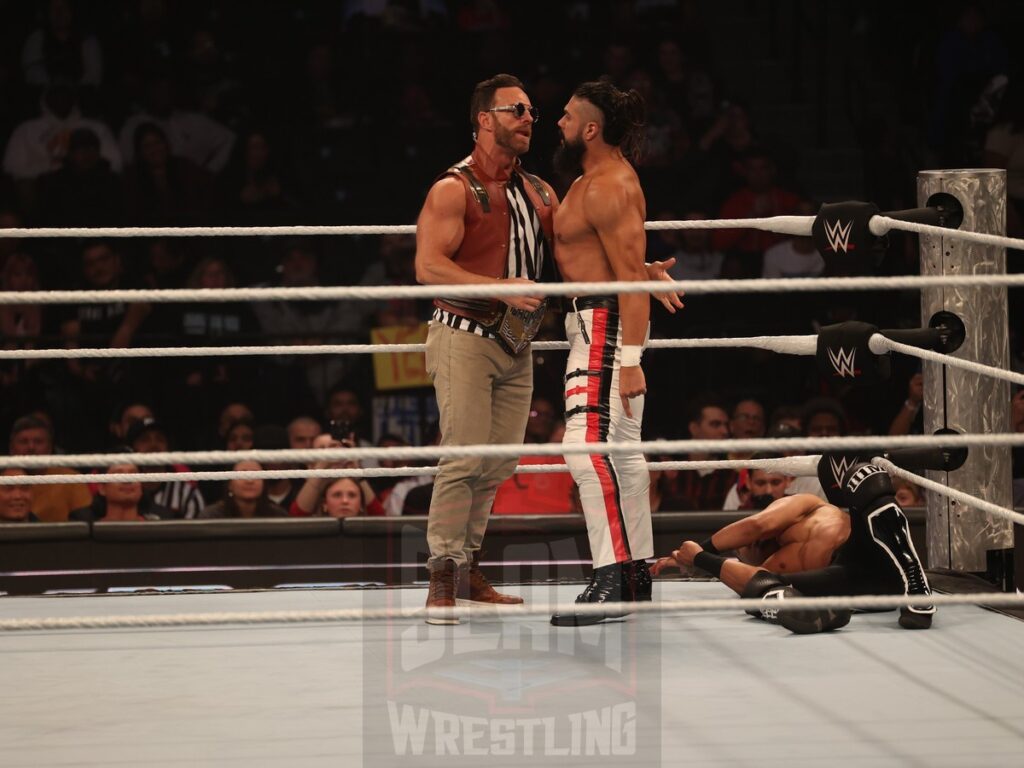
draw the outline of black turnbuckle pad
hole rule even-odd
[[[908,449],[896,449],[884,454],[887,459],[897,466],[912,472],[919,472],[927,470],[932,470],[950,472],[959,469],[966,461],[968,454],[968,447],[953,448],[938,447],[936,448]],[[950,430],[939,430],[938,434],[956,434]]]
[[[878,207],[874,204],[856,201],[822,204],[812,226],[812,237],[817,249],[825,260],[840,255],[853,255],[874,258],[884,251],[885,240],[871,233],[869,226],[871,218],[879,213]]]
[[[888,354],[875,355],[869,348],[870,337],[880,330],[875,326],[856,320],[822,327],[818,333],[816,356],[819,371],[829,380],[860,385],[872,385],[886,380],[891,372],[891,361]]]

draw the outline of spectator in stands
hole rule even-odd
[[[88,128],[100,141],[100,153],[115,173],[120,173],[122,166],[121,154],[108,127],[100,121],[83,117],[78,107],[78,93],[71,83],[60,81],[47,87],[40,105],[40,115],[20,123],[11,134],[6,147],[3,166],[4,171],[18,181],[31,181],[46,173],[57,170],[62,166],[70,145],[70,138],[75,129]]]
[[[373,445],[366,435],[364,413],[361,398],[357,391],[344,382],[338,382],[328,392],[325,409],[325,417],[329,425],[333,425],[333,429],[349,434],[355,445],[361,447],[369,447]]]
[[[32,488],[32,512],[43,522],[66,522],[70,511],[90,504],[92,497],[86,484],[71,484],[37,485]],[[15,421],[10,433],[9,452],[11,456],[39,456],[52,455],[54,451],[54,440],[51,424],[36,416],[25,416]],[[76,470],[66,467],[55,466],[35,471],[31,474],[77,474]]]
[[[0,344],[5,349],[30,349],[38,346],[44,330],[44,309],[43,305],[18,304],[0,304]],[[41,291],[39,275],[35,260],[25,252],[13,251],[0,265],[0,291]],[[13,360],[0,362],[0,387],[12,387],[22,381],[27,371],[34,367],[37,361],[24,361]]]
[[[0,485],[0,524],[35,522],[41,521],[32,510],[32,485]],[[5,468],[0,471],[0,477],[28,476],[25,470],[17,468]]]
[[[363,493],[358,481],[352,478],[342,477],[334,480],[328,484],[324,490],[320,510],[321,515],[337,518],[343,518],[363,515],[365,510]]]
[[[492,515],[525,514],[570,514],[573,510],[573,495],[576,485],[566,467],[565,473],[517,473],[499,485],[492,508]],[[528,422],[526,443],[542,443],[561,442],[565,431],[564,421],[555,418],[555,408],[546,398],[534,397]],[[540,456],[522,455],[519,460],[519,465],[546,464],[566,464],[563,456]]]
[[[259,450],[284,450],[292,448],[287,430],[279,425],[275,424],[266,424],[255,427],[252,448]],[[301,487],[301,481],[287,478],[274,478],[265,480],[265,491],[268,499],[284,509],[289,511]],[[270,463],[265,461],[265,466],[267,470],[284,469],[292,469],[299,465],[283,462]]]
[[[399,481],[395,486],[384,504],[384,511],[387,516],[410,515],[427,515],[432,497],[434,476],[412,476]],[[438,422],[433,422],[427,430],[425,445],[440,445],[441,435]],[[436,465],[436,461],[429,461],[422,464]],[[417,462],[406,462],[411,465]]]
[[[223,170],[229,161],[236,137],[233,131],[207,115],[197,111],[187,111],[176,108],[174,102],[174,84],[169,76],[162,75],[149,79],[145,86],[144,109],[128,118],[122,127],[119,136],[120,147],[126,163],[138,162],[139,152],[145,148],[140,145],[138,133],[142,126],[148,124],[156,127],[166,143],[168,154],[187,160],[190,165],[210,173],[218,173]]]
[[[143,491],[153,502],[170,510],[174,518],[192,519],[198,517],[206,505],[202,494],[195,481],[169,481],[162,483],[147,483],[143,485]],[[166,428],[155,418],[145,418],[131,424],[126,435],[126,440],[130,448],[137,453],[162,453],[171,450]],[[173,465],[173,467],[151,467],[152,472],[184,472],[189,471],[185,465]]]
[[[923,374],[919,371],[911,376],[907,386],[907,397],[899,411],[894,417],[889,427],[888,434],[893,435],[922,434],[923,430],[923,416],[921,412],[923,400]]]
[[[331,478],[321,477],[311,477],[304,482],[289,510],[292,516],[307,516],[316,512],[321,506],[326,488],[331,482]],[[370,514],[378,515],[383,513],[373,489],[365,479],[361,479],[356,482],[363,496],[363,508]],[[351,446],[351,442],[338,440],[330,434],[322,434],[313,440],[313,449],[333,449]],[[355,461],[319,461],[310,463],[308,468],[314,470],[359,468],[360,463]]]
[[[251,344],[258,328],[248,304],[235,302],[204,301],[161,306],[156,309],[161,315],[160,324],[173,343],[185,346],[231,346]],[[243,358],[206,358],[179,358],[169,365],[168,381],[173,384],[173,392],[185,387],[194,392],[208,392],[213,388],[226,389],[252,376],[253,363]],[[191,289],[218,289],[235,287],[233,272],[223,258],[210,256],[203,258],[194,268],[185,285]]]
[[[730,487],[735,483],[737,476],[735,471],[728,469],[681,470],[676,476],[675,485],[672,491],[670,508],[697,510],[719,510]],[[688,429],[692,440],[723,440],[729,437],[729,417],[722,403],[716,397],[702,396],[695,400],[689,411]],[[688,454],[688,460],[703,461],[714,459],[716,455],[701,452]]]
[[[308,416],[301,416],[294,419],[287,425],[288,447],[292,449],[301,450],[311,449],[315,438],[322,433],[322,427],[318,421]]]
[[[71,131],[66,152],[60,168],[46,173],[39,177],[39,204],[35,217],[42,225],[71,227],[82,226],[117,226],[121,223],[123,196],[121,181],[112,169],[108,160],[102,155],[100,138],[92,128],[82,126]]]
[[[722,506],[722,510],[749,509],[744,504],[751,494],[752,470],[741,470],[738,474],[736,483],[728,492]],[[787,480],[784,492],[787,496],[806,493],[826,498],[817,476],[812,475],[794,477],[786,476]],[[768,434],[769,438],[778,439],[801,437],[800,429],[787,423],[778,422]],[[805,455],[806,451],[792,451],[777,453],[756,453],[751,458],[766,458],[791,457],[797,455]]]
[[[226,439],[227,432],[231,425],[239,421],[247,420],[251,422],[255,422],[255,416],[252,409],[248,404],[236,401],[227,403],[222,409],[219,415],[218,420],[217,434],[219,439],[218,442],[222,445]]]
[[[765,253],[762,274],[763,278],[819,277],[824,271],[825,263],[810,237],[794,237],[771,246]],[[797,205],[796,214],[804,216],[815,216],[819,208],[815,204],[807,201],[802,201]]]
[[[267,130],[255,128],[244,135],[238,145],[232,162],[225,171],[226,177],[223,183],[229,202],[229,215],[236,223],[246,225],[264,225],[275,222],[283,212],[294,206],[285,189],[281,164]]]
[[[279,344],[348,343],[365,340],[368,331],[364,315],[368,308],[353,306],[364,302],[271,302],[261,301],[251,305],[261,329]],[[282,375],[295,374],[321,403],[327,398],[324,383],[340,379],[353,365],[352,356],[305,356],[272,358],[276,364],[286,369]],[[279,286],[284,287],[313,287],[322,285],[318,255],[307,240],[293,242],[287,246],[281,260]]]
[[[123,348],[131,346],[135,336],[152,307],[146,303],[134,303],[112,302],[107,304],[83,304],[73,308],[61,325],[61,333],[67,347],[90,346]],[[126,281],[123,261],[121,255],[108,241],[94,241],[85,245],[81,253],[81,287],[87,290],[110,290],[135,287]],[[68,367],[76,374],[84,378],[95,379],[95,374],[86,373],[91,368],[100,369],[99,364],[86,364],[81,361],[71,360]]]
[[[760,511],[776,500],[789,493],[788,487],[795,478],[785,474],[762,469],[744,469],[739,472],[737,484],[735,488],[736,496],[735,500],[727,496],[722,510],[738,509],[743,510]],[[779,458],[780,454],[754,454],[758,459]],[[735,501],[736,506],[731,506]]]
[[[127,435],[129,430],[133,423],[147,419],[154,419],[155,415],[151,407],[147,404],[140,402],[126,402],[118,405],[113,411],[109,425],[109,430],[114,450],[119,450],[128,446]]]
[[[801,419],[802,411],[800,407],[789,405],[783,405],[775,408],[772,412],[769,421],[769,434],[778,430],[782,424],[793,429],[793,435],[801,435],[803,431]]]
[[[551,437],[559,420],[558,413],[550,400],[541,396],[533,396],[525,434],[525,442],[543,444],[551,441]]]
[[[825,397],[820,397],[809,400],[804,406],[801,421],[804,427],[805,437],[833,437],[846,435],[847,429],[847,419],[841,404],[836,399]]]
[[[99,483],[96,495],[90,505],[73,511],[69,514],[69,519],[85,522],[132,522],[171,519],[175,516],[170,510],[156,503],[144,494],[141,483],[136,481],[125,482]],[[113,464],[107,468],[106,474],[134,474],[140,471],[138,467],[131,463]]]
[[[712,246],[711,232],[707,230],[685,230],[680,232],[663,231],[656,234],[676,246],[667,254],[665,258],[675,258],[675,263],[668,271],[674,280],[711,280],[720,278],[725,255]],[[690,211],[683,215],[683,220],[701,220],[709,218],[704,211]]]
[[[655,78],[658,89],[666,95],[666,101],[681,110],[683,119],[688,126],[701,131],[712,121],[716,104],[714,83],[708,74],[700,69],[694,62],[688,61],[679,43],[672,39],[666,39],[659,44],[657,50],[657,66]]]
[[[242,519],[288,517],[287,511],[267,499],[263,480],[233,479],[227,482],[225,498],[208,506],[198,515],[198,519]],[[231,468],[236,471],[258,471],[262,469],[261,463],[253,461],[240,461]]]
[[[229,426],[225,436],[225,450],[234,451],[250,450],[254,447],[255,425],[251,420],[244,419],[235,422]]]
[[[775,161],[769,152],[761,148],[753,148],[747,152],[742,164],[745,185],[725,200],[719,212],[719,218],[730,219],[765,217],[793,214],[801,201],[797,195],[777,185]],[[728,252],[727,261],[732,261],[733,267],[724,271],[724,276],[756,276],[762,273],[762,254],[783,239],[781,235],[751,229],[717,230],[712,238],[716,249]]]
[[[752,397],[747,397],[737,401],[732,410],[729,425],[729,431],[732,439],[755,439],[764,437],[766,428],[764,407],[758,400]],[[750,451],[742,451],[740,452],[730,452],[727,458],[734,459],[748,458],[754,453]]]
[[[915,484],[907,480],[893,477],[893,483],[895,490],[895,498],[898,504],[902,507],[919,507],[924,506],[925,502],[923,490]]]
[[[26,38],[21,51],[21,63],[24,81],[28,86],[45,87],[62,78],[68,78],[78,86],[98,87],[103,82],[103,53],[99,42],[95,36],[84,29],[70,0],[49,0],[45,5],[45,14],[40,23]]]
[[[208,217],[213,208],[214,190],[212,174],[184,157],[173,156],[166,133],[154,123],[144,122],[136,128],[133,135],[134,163],[127,168],[125,175],[127,209],[126,214],[130,222],[135,225],[180,226],[199,223]]]

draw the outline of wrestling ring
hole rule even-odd
[[[0,645],[9,692],[2,713],[2,765],[461,765],[804,765],[1002,765],[1019,763],[1024,745],[1024,670],[1017,651],[1024,638],[1024,594],[987,590],[934,595],[939,612],[930,632],[903,632],[888,609],[912,603],[903,596],[801,598],[790,604],[863,609],[845,629],[824,635],[797,636],[741,613],[759,601],[741,601],[715,580],[658,580],[653,604],[630,604],[631,617],[590,627],[554,628],[547,621],[553,611],[587,612],[571,603],[580,586],[553,580],[515,583],[522,552],[505,550],[504,561],[488,564],[526,605],[498,610],[460,607],[448,612],[470,620],[451,627],[425,625],[424,586],[359,588],[304,584],[266,591],[200,590],[8,597],[0,601]],[[531,286],[417,286],[1,293],[0,303],[371,300],[397,297],[543,295],[681,290],[689,295],[833,290],[994,289],[1024,285],[1023,275],[943,274],[916,277],[567,284]],[[656,470],[759,466],[795,475],[814,475],[822,451],[866,451],[891,474],[917,482],[934,499],[968,508],[1012,531],[1024,518],[1000,497],[961,489],[941,464],[900,461],[908,449],[947,459],[951,451],[1005,451],[1024,444],[1024,433],[936,433],[919,436],[644,442],[647,453],[804,452],[781,460],[650,462]],[[245,459],[274,463],[379,459],[417,461],[457,455],[520,456],[523,445],[425,447],[0,457],[0,468],[100,467],[130,461],[140,473],[0,477],[0,484],[22,484],[431,474],[431,467],[146,473],[145,467],[221,465]],[[949,327],[939,323],[909,332],[856,328],[858,346],[880,361],[895,353],[915,356],[938,369],[1022,385],[1023,375],[969,356]],[[419,352],[423,345],[321,345],[251,347],[1,350],[1,359],[98,358]],[[413,227],[331,227],[62,229],[0,230],[2,237],[276,236],[409,233]],[[814,336],[652,340],[648,348],[745,347],[828,359],[829,339]],[[877,214],[864,220],[871,237],[899,228],[942,243],[969,243],[988,248],[1024,248],[1024,241]],[[650,222],[649,229],[746,227],[809,236],[820,216],[755,220]],[[636,444],[530,445],[531,456],[623,452]],[[522,465],[518,472],[564,472],[558,465]],[[564,342],[539,342],[534,349],[564,350]]]

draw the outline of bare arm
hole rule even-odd
[[[724,527],[711,537],[712,544],[720,551],[726,551],[774,538],[824,503],[821,499],[811,494],[798,494],[791,496],[785,496],[775,501],[762,511]]]
[[[133,303],[128,306],[124,317],[116,332],[112,336],[110,343],[111,348],[123,348],[131,346],[134,336],[145,319],[150,314],[151,305],[147,303]]]
[[[645,262],[646,239],[642,208],[635,199],[631,199],[628,188],[612,179],[600,179],[589,184],[584,196],[584,210],[588,220],[598,236],[616,280],[621,281],[644,281],[648,277]],[[619,310],[622,327],[622,346],[642,346],[646,337],[650,313],[650,297],[647,293],[618,295]],[[626,416],[633,418],[629,400],[646,392],[646,383],[642,368],[638,365],[622,365],[619,374],[619,390]]]
[[[642,210],[635,200],[631,200],[627,189],[613,180],[599,179],[590,184],[584,196],[584,208],[589,222],[595,229],[617,281],[646,281],[648,276],[645,260],[646,240]],[[619,294],[620,315],[623,328],[622,345],[642,345],[645,339],[650,311],[650,298],[648,294]]]
[[[513,282],[531,282],[518,278],[509,280],[484,276],[467,271],[452,260],[462,242],[465,232],[464,222],[466,210],[465,190],[461,181],[453,177],[445,177],[434,184],[429,193],[417,221],[415,267],[417,281],[422,284],[448,285],[461,284],[499,284]],[[517,308],[531,311],[540,306],[540,296],[504,297],[503,302]]]

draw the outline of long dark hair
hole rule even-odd
[[[604,118],[602,137],[607,144],[621,148],[625,155],[636,158],[642,150],[646,111],[644,99],[640,93],[634,89],[626,91],[620,90],[607,79],[582,83],[574,92],[573,97],[588,101],[600,110]]]

